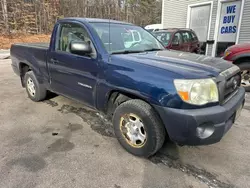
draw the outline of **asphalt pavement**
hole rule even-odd
[[[159,153],[149,159],[138,158],[128,153],[120,146],[115,137],[110,122],[106,120],[104,116],[76,102],[61,96],[52,95],[44,102],[35,103],[28,99],[26,92],[21,86],[19,77],[13,74],[10,64],[10,60],[0,60],[0,67],[0,174],[0,187],[7,188],[65,188],[101,187],[114,188],[193,188],[217,187],[224,188],[231,187],[250,188],[250,97],[247,96],[246,104],[238,121],[219,143],[208,146],[190,147],[186,146],[180,147],[167,141]]]

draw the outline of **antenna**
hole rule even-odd
[[[111,45],[110,47],[111,40],[110,42],[111,37],[110,34],[111,36],[110,31],[111,33],[110,28],[110,18],[111,20],[110,15],[110,6],[109,9],[109,52],[111,52]]]
[[[110,15],[109,17],[109,52],[111,52],[111,48],[110,43],[111,43],[110,38],[111,40],[110,34],[111,36],[110,31]]]

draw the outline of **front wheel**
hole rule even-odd
[[[151,106],[143,101],[139,100],[130,100],[125,102],[118,106],[114,113],[113,120],[114,129],[118,140],[123,147],[129,152],[137,156],[148,157],[156,153],[162,146],[165,140],[166,133],[163,125],[158,115]]]

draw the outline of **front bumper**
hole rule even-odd
[[[177,109],[154,106],[160,115],[167,130],[169,136],[171,140],[181,145],[203,145],[212,144],[220,141],[225,134],[232,126],[235,120],[236,116],[236,111],[241,108],[245,101],[245,92],[244,88],[240,87],[236,95],[233,96],[227,103],[222,106],[219,105],[217,106],[200,109],[190,109],[185,110],[181,109]],[[205,132],[199,131],[201,129]]]

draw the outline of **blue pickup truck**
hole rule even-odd
[[[147,157],[152,155],[160,149],[167,138],[180,145],[204,145],[219,142],[225,134],[231,127],[239,115],[244,104],[245,98],[245,90],[240,85],[241,75],[238,67],[229,63],[224,60],[205,56],[168,50],[152,35],[142,28],[132,24],[111,20],[80,18],[66,18],[56,22],[52,35],[50,44],[16,44],[11,47],[12,66],[15,73],[20,76],[22,86],[26,88],[29,98],[36,102],[45,99],[48,91],[71,98],[97,110],[106,113],[112,120],[115,133],[121,145],[129,152],[135,155]],[[129,45],[125,45],[134,31],[140,36],[140,40]]]

